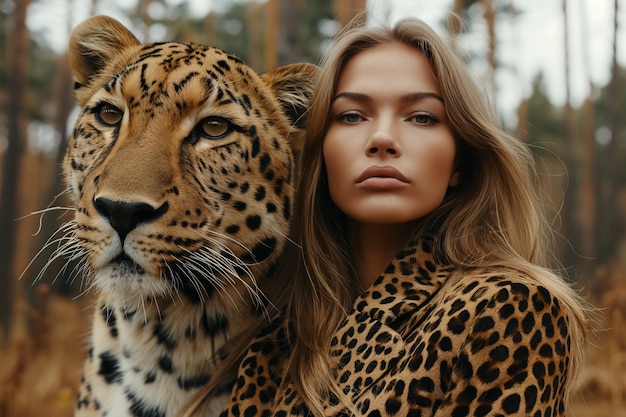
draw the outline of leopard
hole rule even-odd
[[[63,227],[66,233],[58,252],[75,263],[85,291],[93,294],[93,312],[75,409],[76,417],[168,417],[176,415],[210,379],[223,356],[220,352],[251,318],[268,312],[272,306],[260,286],[269,275],[286,242],[291,220],[297,156],[304,137],[304,121],[319,67],[303,61],[257,72],[232,53],[207,45],[176,41],[141,43],[125,25],[107,15],[89,17],[74,28],[69,37],[68,56],[74,80],[74,94],[79,110],[61,166],[74,215]],[[226,400],[226,393],[220,393],[201,410],[203,415],[216,415]]]

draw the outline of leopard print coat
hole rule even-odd
[[[427,416],[431,417],[470,416],[563,416],[565,411],[565,389],[570,358],[570,322],[562,304],[544,287],[527,277],[512,271],[486,278],[458,273],[451,266],[436,261],[432,255],[432,241],[411,242],[393,261],[375,283],[354,302],[353,308],[337,331],[331,347],[331,354],[336,364],[335,375],[340,386],[362,416]],[[269,325],[251,344],[241,364],[230,402],[220,416],[277,416],[312,415],[288,380],[277,397],[288,348],[282,324],[279,319]],[[346,409],[330,400],[323,416],[350,415]]]

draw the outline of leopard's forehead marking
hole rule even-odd
[[[235,95],[239,85],[248,85],[249,79],[256,76],[235,56],[216,48],[202,45],[170,42],[148,45],[141,48],[132,61],[124,65],[123,69],[105,81],[101,88],[110,94],[122,96],[126,99],[131,110],[149,103],[149,117],[154,118],[158,113],[157,109],[174,100],[175,105],[182,112],[193,104],[197,105],[210,100],[222,104],[233,102],[239,104],[248,116],[252,106],[249,95],[243,94],[239,97]],[[190,103],[191,94],[193,98]]]

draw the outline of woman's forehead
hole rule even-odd
[[[367,93],[368,91],[382,93],[394,90],[404,95],[410,92],[426,91],[439,94],[439,88],[434,76],[430,62],[418,49],[399,42],[392,42],[375,46],[357,53],[344,65],[339,74],[335,91],[335,95],[345,92],[354,92]]]

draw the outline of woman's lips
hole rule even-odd
[[[357,180],[357,183],[360,183],[371,178],[384,178],[395,179],[402,182],[406,183],[410,182],[408,180],[400,171],[393,167],[389,166],[371,166],[362,173]]]
[[[356,183],[361,186],[369,189],[380,190],[388,190],[398,188],[407,185],[409,181],[400,171],[393,167],[389,166],[373,166],[366,169],[357,179]]]

